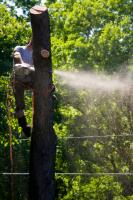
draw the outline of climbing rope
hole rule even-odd
[[[12,90],[12,79],[10,78],[7,89],[7,94],[6,92],[7,98],[6,98],[7,114],[8,125],[9,133],[9,143],[10,159],[10,165],[11,179],[10,183],[11,191],[11,200],[14,200],[14,181],[13,170],[14,172],[13,167],[14,169],[13,162],[13,149],[12,136],[13,138],[12,129],[12,114],[11,110],[13,106],[13,102],[12,95],[13,97]]]
[[[12,121],[12,117],[11,108],[13,107],[12,103],[13,105],[12,98],[12,91],[11,80],[10,78],[8,85],[6,93],[7,97],[6,98],[7,114],[8,124],[9,134],[9,138],[10,154],[10,160],[11,170],[11,174],[13,171],[13,153],[12,138],[12,127],[11,123]]]

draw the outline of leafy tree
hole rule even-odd
[[[28,23],[23,19],[20,20],[20,21],[13,17],[4,5],[0,5],[0,25],[1,29],[0,34],[0,71],[1,73],[5,73],[11,69],[12,67],[12,56],[13,48],[17,45],[24,44],[29,41],[29,39],[31,36],[31,30]]]
[[[132,25],[131,12],[132,4],[130,0],[126,1],[125,0],[113,1],[103,1],[105,0],[95,1],[86,0],[80,1],[74,1],[70,2],[66,0],[54,3],[50,5],[52,24],[52,39],[54,60],[54,64],[57,69],[58,67],[65,68],[73,68],[86,69],[104,69],[109,71],[116,70],[118,66],[128,61],[131,56],[132,42]],[[56,63],[58,59],[60,63]]]
[[[16,9],[21,8],[23,11],[23,13],[26,17],[28,13],[28,11],[29,9],[36,4],[39,4],[40,2],[40,0],[23,0],[25,1],[21,0],[8,1],[6,0],[1,0],[0,2],[4,3],[8,8],[9,6],[10,11],[14,14],[16,14]]]

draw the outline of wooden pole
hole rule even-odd
[[[30,181],[29,200],[55,200],[54,176],[55,172],[54,171],[55,164],[56,144],[56,136],[53,129],[53,99],[51,91],[52,87],[52,65],[51,60],[50,37],[50,23],[49,18],[48,11],[46,7],[39,6],[35,6],[30,9],[31,22],[33,35],[33,59],[35,70],[34,95],[34,104],[33,127],[33,132],[31,140],[30,166]]]

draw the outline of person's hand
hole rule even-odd
[[[19,59],[17,58],[21,58],[21,56],[19,52],[14,52],[13,57]]]
[[[14,52],[13,56],[15,64],[19,64],[23,63],[21,56],[22,55],[18,52]]]

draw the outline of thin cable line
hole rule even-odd
[[[23,139],[25,138],[20,139],[22,138],[16,138],[20,141],[30,141],[31,139],[32,138],[25,139],[27,138]]]
[[[125,176],[129,175],[132,176],[133,174],[133,173],[55,173],[55,175],[75,175],[88,176],[103,176],[107,175],[114,176]]]
[[[4,173],[0,173],[0,175],[23,175],[21,176],[29,175],[29,173],[10,173],[6,172]]]
[[[113,176],[132,176],[133,174],[133,173],[78,173],[75,172],[71,173],[56,173],[54,174],[58,176],[59,175],[63,175],[76,176],[74,175],[79,176],[77,175],[84,176],[108,176],[106,175]],[[16,175],[27,176],[30,174],[28,173],[0,173],[0,175]]]
[[[123,135],[125,134],[122,134],[118,135],[103,135],[99,136],[101,135],[95,135],[83,136],[79,136],[75,137],[77,136],[65,137],[61,137],[57,139],[82,139],[95,138],[102,138],[115,137],[133,137],[133,134],[129,134]]]
[[[97,138],[102,138],[117,137],[133,137],[133,134],[127,134],[123,135],[125,134],[122,134],[118,135],[100,135],[102,136],[98,135],[94,135],[82,136],[77,136],[63,137],[58,137],[58,140],[69,139],[82,139]],[[31,140],[29,139],[31,138],[27,139],[19,139],[17,140],[24,141]]]

